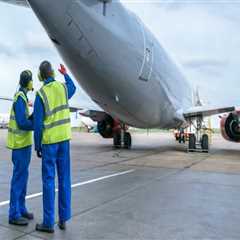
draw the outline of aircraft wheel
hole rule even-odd
[[[190,151],[196,149],[196,136],[193,134],[192,133],[189,137],[189,149]]]
[[[124,135],[124,148],[127,149],[131,149],[132,143],[132,141],[131,134],[128,132],[127,131]]]
[[[118,149],[121,148],[121,133],[120,132],[116,132],[115,134],[114,132],[113,138],[113,142],[114,148]]]
[[[201,144],[202,150],[206,151],[207,153],[209,149],[209,138],[207,134],[204,134],[202,137]]]
[[[182,134],[180,135],[178,140],[180,144],[183,143],[185,143],[185,138],[184,134]]]

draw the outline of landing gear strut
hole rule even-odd
[[[204,126],[203,117],[198,116],[196,120],[196,124],[195,126],[191,120],[191,126],[193,126],[195,128],[196,132],[195,134],[190,134],[189,139],[188,152],[206,152],[206,154],[209,150],[209,136],[206,134],[202,134],[202,130],[204,129],[208,129]]]
[[[131,135],[128,131],[127,133],[127,128],[125,124],[120,124],[120,129],[116,130],[113,136],[113,145],[115,149],[119,149],[122,148],[127,149],[131,149],[132,145],[132,140]]]

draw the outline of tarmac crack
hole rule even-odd
[[[79,170],[82,172],[86,172],[87,171],[96,169],[106,167],[108,166],[120,164],[125,162],[137,159],[141,157],[147,157],[155,155],[160,153],[163,151],[159,151],[155,152],[155,151],[147,154],[145,154],[138,156],[134,156],[136,157],[129,158],[115,162],[112,162],[103,164],[93,167],[91,167]],[[116,154],[118,155],[123,152],[119,151],[121,152],[114,153],[113,157],[117,159]],[[100,153],[108,152],[112,152],[110,151],[105,151],[103,152]]]
[[[32,234],[33,232],[29,233],[27,233],[14,239],[15,240],[21,239],[27,236],[31,236],[36,238],[39,239],[45,240],[48,238],[45,238]]]
[[[25,236],[26,236],[27,233],[23,231],[17,230],[19,229],[14,229],[15,232],[21,233],[22,235],[15,238],[14,239],[14,240],[19,239]],[[0,227],[5,228],[3,229],[13,230],[12,228],[2,224],[0,224]]]

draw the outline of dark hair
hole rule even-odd
[[[47,61],[44,61],[40,64],[39,71],[41,78],[45,80],[46,79],[49,77],[51,77],[53,75],[53,71],[51,63]]]
[[[23,71],[20,75],[20,81],[19,83],[21,87],[26,88],[28,85],[31,80],[32,82],[32,72],[30,70],[27,70]]]

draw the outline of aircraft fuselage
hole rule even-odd
[[[65,0],[29,0],[29,3],[41,22],[60,53],[70,68],[79,83],[97,104],[101,106],[106,112],[126,123],[132,126],[144,128],[151,128],[155,127],[168,128],[175,128],[180,126],[185,121],[181,113],[182,111],[192,106],[192,91],[188,83],[177,66],[157,40],[136,16],[124,8],[119,1],[115,1],[108,3],[104,3],[98,0],[79,0],[75,1]]]

